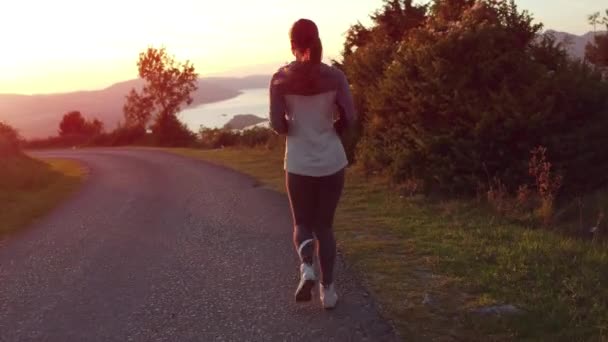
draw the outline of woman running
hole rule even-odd
[[[316,24],[305,18],[294,23],[290,31],[291,46],[295,61],[281,69],[273,76],[270,87],[270,126],[279,134],[286,135],[285,169],[286,173],[286,182],[294,224],[294,244],[301,260],[301,279],[295,294],[296,302],[310,301],[317,277],[313,266],[316,246],[321,274],[320,299],[325,310],[334,308],[338,300],[333,273],[336,254],[336,243],[333,232],[333,218],[344,186],[345,168],[349,163],[339,136],[355,119],[354,105],[346,77],[340,70],[322,63],[322,45]]]

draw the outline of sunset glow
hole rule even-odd
[[[0,93],[43,93],[102,88],[115,82],[136,77],[135,61],[139,52],[150,46],[164,46],[180,60],[191,59],[201,75],[224,73],[240,74],[267,73],[276,65],[291,59],[287,37],[288,28],[293,21],[301,17],[311,18],[318,23],[324,43],[327,58],[336,57],[342,46],[345,30],[358,20],[368,22],[368,14],[381,5],[381,0],[329,0],[288,1],[278,0],[243,1],[176,0],[171,2],[111,0],[98,1],[54,0],[5,1],[0,6],[0,29],[2,33],[2,53],[0,59]],[[604,0],[568,1],[542,0],[519,0],[521,7],[531,10],[539,20],[545,21],[547,27],[579,33],[589,30],[584,15],[605,7]]]

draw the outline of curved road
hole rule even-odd
[[[92,150],[43,152],[36,155],[77,159],[89,168],[90,174],[80,191],[51,214],[16,236],[0,241],[0,341],[366,341],[391,341],[396,339],[391,328],[379,315],[375,306],[341,262],[338,269],[338,284],[342,297],[341,305],[334,312],[323,312],[317,300],[310,304],[296,305],[292,295],[297,282],[297,259],[291,245],[291,222],[286,197],[257,186],[253,179],[220,167],[158,151],[123,149],[90,149]]]

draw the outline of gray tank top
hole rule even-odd
[[[356,118],[352,97],[348,83],[345,76],[339,69],[323,64],[315,64],[294,62],[282,68],[273,76],[270,87],[270,125],[277,133],[286,135],[285,170],[290,173],[307,176],[319,177],[334,174],[347,166],[348,162],[343,146],[336,128],[351,126]]]

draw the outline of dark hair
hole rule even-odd
[[[300,51],[304,51],[309,48],[311,52],[311,62],[319,64],[322,58],[322,44],[319,36],[319,32],[317,26],[313,21],[306,19],[300,19],[294,23],[290,31],[290,37],[292,49]]]

